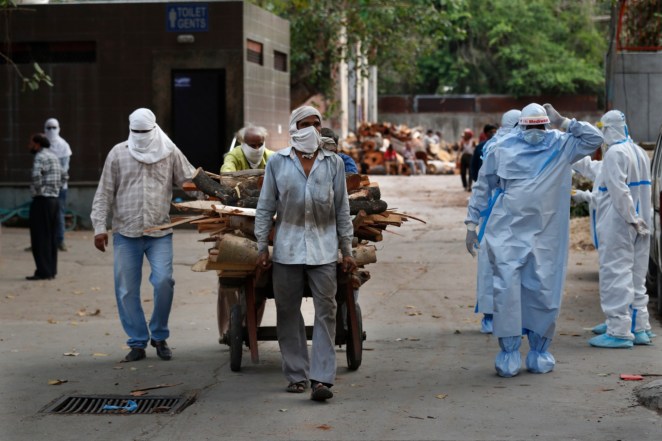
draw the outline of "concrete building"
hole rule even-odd
[[[237,129],[248,123],[265,126],[269,130],[268,148],[278,149],[288,144],[287,126],[290,112],[289,22],[244,1],[189,1],[183,2],[78,2],[24,6],[10,14],[7,33],[1,32],[0,39],[8,35],[11,41],[0,41],[0,49],[11,57],[25,74],[32,71],[32,63],[37,62],[54,82],[53,88],[43,85],[35,92],[21,92],[21,83],[12,66],[5,63],[0,70],[0,145],[0,208],[11,208],[29,200],[28,184],[32,159],[26,148],[29,135],[42,130],[47,117],[56,117],[60,122],[62,135],[72,146],[69,199],[70,207],[88,221],[91,202],[106,156],[112,146],[128,138],[128,115],[138,107],[147,107],[153,110],[160,125],[195,166],[217,173]]]

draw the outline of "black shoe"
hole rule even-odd
[[[43,280],[51,280],[54,278],[52,277],[46,277],[35,275],[31,276],[26,276],[26,280],[34,281]]]
[[[312,385],[311,396],[311,400],[318,401],[325,401],[333,397],[333,392],[325,384],[321,383],[315,383]]]
[[[163,360],[170,360],[172,357],[172,352],[165,340],[160,341],[150,340],[151,346],[156,347],[157,356]]]
[[[146,358],[146,354],[145,349],[141,348],[132,348],[130,352],[126,355],[122,362],[132,362],[141,360]]]

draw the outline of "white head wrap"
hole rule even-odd
[[[59,136],[60,130],[60,126],[58,120],[54,118],[49,118],[45,123],[44,128],[44,132],[50,143],[50,151],[55,154],[58,158],[62,158],[71,156],[72,152],[68,143],[63,138]],[[55,127],[55,129],[49,129],[49,127]]]
[[[629,135],[624,114],[618,110],[612,110],[602,115],[599,126],[603,132],[605,144],[609,146],[628,139]]]
[[[290,132],[291,143],[292,147],[301,152],[307,154],[312,154],[318,149],[321,143],[321,137],[317,129],[311,126],[301,129],[297,129],[297,123],[310,116],[316,116],[321,123],[322,119],[318,110],[310,106],[303,106],[293,111],[290,117],[289,134]]]
[[[129,152],[138,161],[148,164],[155,163],[168,156],[174,149],[175,145],[156,123],[155,115],[148,109],[144,108],[139,108],[132,113],[129,117],[130,129],[137,130],[150,130],[149,132],[143,133],[135,133],[130,131],[128,141]]]
[[[318,110],[311,106],[303,106],[293,110],[290,117],[289,128],[289,134],[291,135],[298,130],[296,125],[300,121],[309,116],[314,115],[318,117],[321,123],[322,117]]]

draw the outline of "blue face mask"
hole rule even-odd
[[[523,138],[527,143],[532,145],[536,145],[543,141],[545,136],[546,132],[545,130],[537,129],[530,129],[523,132]]]

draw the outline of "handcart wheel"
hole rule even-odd
[[[232,371],[236,372],[240,371],[241,365],[243,346],[243,339],[242,316],[241,305],[233,305],[230,313],[229,334],[230,356],[230,367]]]
[[[360,367],[362,360],[363,332],[361,310],[359,304],[355,302],[354,307],[355,314],[350,314],[350,305],[347,305],[347,322],[348,330],[347,335],[346,352],[348,368],[351,370],[356,370]]]

